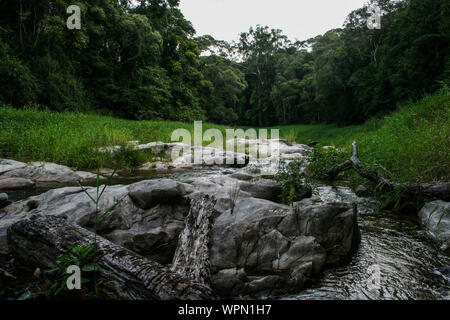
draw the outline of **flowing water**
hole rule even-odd
[[[361,234],[361,243],[357,252],[345,266],[328,270],[307,289],[296,295],[286,297],[286,299],[316,300],[321,299],[386,299],[390,300],[407,299],[450,299],[450,280],[448,267],[450,263],[450,258],[443,256],[433,242],[426,237],[423,232],[418,231],[415,224],[409,219],[402,219],[397,215],[387,213],[362,214],[358,217]]]
[[[282,297],[282,299],[304,300],[327,299],[450,299],[450,279],[449,274],[450,258],[443,256],[433,242],[428,239],[411,218],[405,218],[388,213],[365,213],[358,216],[361,233],[361,243],[358,250],[346,265],[328,270],[320,277],[314,280],[310,286],[298,294]],[[217,169],[197,170],[161,173],[138,172],[112,180],[112,184],[128,184],[147,179],[169,178],[187,182],[194,178],[230,173],[230,170]],[[33,195],[41,193],[56,186],[49,186],[31,191],[19,192],[10,195],[13,200],[23,199]]]

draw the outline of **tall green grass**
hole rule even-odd
[[[408,103],[395,112],[381,120],[372,120],[361,126],[346,127],[340,128],[334,127],[318,126],[307,131],[306,135],[308,140],[316,140],[323,144],[337,145],[342,151],[332,151],[317,153],[317,161],[314,165],[316,170],[321,171],[342,161],[349,158],[352,152],[351,144],[355,139],[358,143],[360,159],[369,166],[385,172],[392,180],[402,183],[409,182],[429,182],[450,181],[450,95],[448,89],[445,88],[435,94],[426,96],[420,101]],[[365,180],[351,172],[348,176],[353,183],[361,183]],[[298,133],[306,130],[305,126],[300,126]]]
[[[0,110],[0,157],[22,161],[47,161],[79,168],[115,167],[132,166],[144,161],[150,156],[144,152],[134,152],[124,147],[121,152],[114,154],[97,152],[99,147],[120,145],[125,146],[129,141],[138,140],[142,143],[157,141],[170,142],[173,131],[179,128],[184,128],[192,132],[195,124],[189,123],[162,121],[134,121],[119,119],[107,116],[65,112],[59,113],[31,108],[15,109],[4,105]],[[212,128],[217,128],[223,131],[226,127],[203,123],[203,131]]]
[[[411,181],[424,182],[450,181],[450,92],[445,88],[437,93],[425,96],[422,100],[405,105],[382,121],[381,126],[378,130],[365,134],[358,134],[353,138],[359,142],[361,160],[374,166],[378,165],[384,168],[392,179],[403,183]]]

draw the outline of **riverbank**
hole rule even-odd
[[[113,154],[98,151],[100,147],[121,145],[126,146],[129,141],[137,141],[147,143],[155,141],[170,142],[172,131],[183,128],[193,132],[194,124],[190,123],[163,121],[132,121],[97,115],[69,113],[69,112],[58,113],[33,109],[15,109],[3,106],[0,111],[0,158],[11,159],[24,162],[37,161],[53,162],[80,170],[101,167],[117,168],[134,167],[153,160],[154,155],[144,151],[135,152],[127,148]],[[382,119],[374,119],[362,125],[345,127],[338,127],[334,125],[301,125],[279,126],[281,138],[307,144],[316,140],[321,146],[334,145],[344,151],[334,161],[339,161],[351,154],[351,142],[356,139],[360,147],[360,157],[367,165],[384,170],[396,181],[403,182],[411,181],[422,182],[450,181],[450,137],[450,95],[447,88],[409,105]],[[203,122],[203,131],[216,128],[224,132],[228,127]]]

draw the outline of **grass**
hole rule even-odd
[[[330,127],[324,132],[326,126],[319,126],[306,132],[307,139],[319,141],[322,145],[329,144],[343,148],[339,155],[334,151],[328,151],[329,156],[320,155],[323,166],[330,166],[329,160],[336,162],[346,159],[351,155],[351,144],[355,139],[358,143],[360,159],[369,166],[385,172],[393,180],[401,183],[410,182],[431,182],[450,181],[450,95],[448,89],[445,88],[435,94],[426,96],[420,101],[408,103],[395,112],[381,120],[372,120],[361,126],[345,127],[341,128],[335,127]],[[350,177],[353,183],[363,183],[362,179],[353,172]],[[305,127],[301,126],[298,132],[304,132]]]
[[[351,153],[351,141],[358,140],[361,160],[369,165],[383,170],[389,174],[393,180],[401,182],[413,181],[420,182],[450,181],[450,95],[448,89],[445,88],[435,94],[426,96],[422,100],[408,104],[384,119],[373,119],[362,125],[340,127],[333,125],[299,125],[279,126],[281,138],[285,138],[288,142],[307,143],[317,141],[321,145],[332,145],[342,148],[344,157],[349,157]],[[142,143],[157,141],[170,142],[172,133],[175,129],[184,128],[192,133],[194,124],[188,123],[161,121],[132,121],[97,115],[71,113],[67,112],[59,113],[31,108],[19,109],[4,106],[0,108],[0,157],[22,161],[48,161],[66,165],[80,169],[103,167],[115,168],[131,167],[152,159],[152,155],[145,152],[138,152],[125,148],[115,154],[101,153],[96,150],[102,146],[125,145],[129,141],[138,140]],[[203,123],[203,130],[217,128],[223,132],[227,127],[207,123]]]
[[[85,169],[101,167],[115,167],[132,166],[150,159],[151,155],[140,152],[135,152],[125,148],[120,152],[114,155],[97,151],[98,147],[120,145],[125,146],[128,141],[138,140],[142,143],[157,141],[170,142],[172,132],[181,127],[193,132],[194,123],[189,123],[162,121],[132,121],[97,115],[65,112],[59,113],[31,108],[15,109],[4,105],[0,110],[0,157],[26,162],[31,161],[46,161],[61,164],[80,169]],[[203,123],[203,131],[212,128],[225,129],[226,127]]]

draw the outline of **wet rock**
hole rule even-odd
[[[420,210],[418,214],[421,222],[424,227],[433,238],[438,241],[442,245],[441,249],[447,254],[449,253],[450,239],[450,203],[438,200],[428,203]]]
[[[10,202],[7,194],[5,193],[0,193],[0,209],[5,207],[10,204],[12,203]]]
[[[3,202],[8,201],[8,199],[9,199],[7,194],[5,193],[0,193],[0,203]]]
[[[300,201],[294,203],[295,207],[301,208],[305,206],[318,205],[326,203],[337,203],[356,204],[356,207],[358,214],[372,213],[376,211],[378,205],[375,199],[358,197],[350,188],[338,186],[339,187],[329,186],[320,186],[315,188],[312,195]]]
[[[4,178],[0,175],[0,190],[20,190],[28,188],[31,188],[35,186],[35,182],[31,180],[23,178]]]

